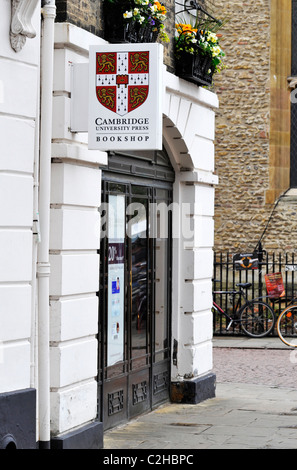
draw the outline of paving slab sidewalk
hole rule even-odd
[[[237,383],[217,384],[216,397],[196,405],[167,404],[125,425],[106,432],[104,439],[104,449],[180,449],[283,449],[297,449],[297,390]]]
[[[292,369],[296,378],[296,386],[288,387],[236,382],[218,382],[216,386],[216,397],[195,405],[174,404],[168,403],[124,425],[105,432],[104,439],[104,449],[133,449],[137,450],[146,449],[172,450],[221,449],[296,449],[297,445],[297,363],[296,368]],[[221,348],[222,354],[226,348],[249,349],[272,349],[277,350],[290,349],[277,338],[264,338],[260,340],[247,338],[226,338],[216,337],[213,343],[214,348]]]
[[[294,349],[286,345],[277,337],[272,336],[261,338],[252,338],[245,336],[215,336],[213,339],[213,347],[220,347],[252,349],[281,349],[283,350]]]

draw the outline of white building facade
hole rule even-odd
[[[37,2],[6,0],[0,20],[0,124],[1,141],[0,164],[0,403],[0,448],[102,448],[104,430],[167,401],[195,403],[215,395],[215,376],[212,371],[212,293],[214,192],[217,181],[214,171],[215,110],[219,101],[214,93],[183,80],[163,69],[164,90],[163,103],[163,150],[159,152],[106,152],[88,149],[88,132],[72,132],[74,64],[88,64],[89,46],[105,44],[104,40],[68,23],[55,24],[55,1],[44,2],[42,10]],[[150,240],[146,236],[125,238],[123,271],[123,344],[120,360],[113,362],[109,360],[108,352],[110,281],[112,271],[107,254],[111,244],[102,234],[102,203],[124,202],[115,217],[125,220],[129,203],[141,201],[149,212],[150,204],[161,202],[175,209],[166,212],[169,230],[167,237]],[[22,25],[20,42],[16,50],[12,46],[10,31],[14,12]]]

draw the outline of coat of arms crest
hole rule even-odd
[[[149,90],[149,51],[134,51],[132,52],[101,52],[96,54],[96,96],[101,105],[121,116],[126,114],[141,106],[146,101]]]

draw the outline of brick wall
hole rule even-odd
[[[99,36],[104,35],[104,24],[102,14],[102,10],[103,0],[56,0],[57,14],[56,22],[69,22],[90,32]],[[174,61],[173,40],[175,32],[175,0],[165,0],[162,2],[166,7],[167,11],[166,30],[171,42],[164,44],[164,62],[167,66],[169,72],[174,72]],[[209,7],[212,12],[215,10],[214,6],[215,0],[203,0],[199,3],[208,10]]]
[[[103,0],[56,0],[57,13],[56,22],[68,22],[84,29],[98,36],[103,36],[104,32],[104,23],[102,13]],[[174,67],[173,50],[173,39],[175,30],[174,26],[175,22],[175,17],[174,13],[175,9],[175,4],[174,0],[167,0],[163,2],[167,9],[167,14],[168,18],[166,22],[166,30],[170,38],[170,43],[164,45],[164,62],[168,67],[168,71],[173,71]]]
[[[102,0],[56,0],[57,13],[56,22],[69,22],[90,32],[94,34],[99,35],[103,30],[103,26],[101,14],[102,6]]]

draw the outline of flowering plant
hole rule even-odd
[[[157,0],[130,0],[130,8],[124,12],[123,17],[127,22],[134,23],[138,25],[148,26],[154,31],[158,33],[159,37],[162,41],[168,42],[169,38],[165,30],[164,21],[166,20],[166,16],[167,12],[165,7]]]
[[[201,30],[189,24],[179,23],[175,25],[177,33],[175,37],[175,56],[179,60],[184,53],[189,54],[196,55],[200,54],[209,56],[211,59],[211,69],[209,73],[219,72],[225,67],[223,63],[223,58],[225,55],[219,44],[219,39],[216,33],[209,30]]]

